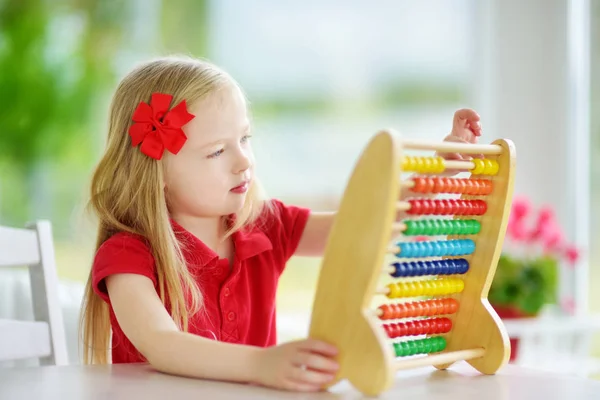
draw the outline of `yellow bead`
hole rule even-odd
[[[433,291],[433,284],[430,282],[432,281],[423,281],[423,296],[431,296]]]
[[[436,296],[440,294],[441,294],[441,281],[432,281],[431,284],[432,285],[431,292],[430,292],[432,296]]]
[[[422,173],[428,173],[431,168],[432,162],[431,164],[431,159],[427,157],[418,157],[419,163],[419,168],[417,172]]]
[[[494,167],[493,168],[493,164],[492,160],[486,159],[483,160],[484,164],[484,169],[483,174],[490,175],[491,175],[492,172]]]
[[[433,172],[437,173],[440,173],[445,171],[445,167],[444,160],[442,157],[437,157],[435,158],[436,166],[436,170]]]
[[[497,161],[495,160],[491,160],[492,163],[492,167],[490,172],[489,175],[495,175],[498,173],[499,169],[499,165]]]
[[[473,159],[472,162],[474,163],[474,167],[472,171],[472,174],[477,175],[484,173],[485,167],[484,163],[482,159]]]
[[[405,156],[402,161],[402,169],[405,170],[410,170],[411,158],[410,156]]]
[[[461,293],[464,289],[464,281],[461,279],[457,279],[457,293]]]
[[[387,295],[388,298],[395,298],[400,297],[400,289],[398,285],[394,283],[391,283],[387,285],[388,290],[389,288],[389,292]]]

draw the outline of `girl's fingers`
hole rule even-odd
[[[334,374],[320,372],[307,368],[303,368],[298,366],[293,368],[292,372],[289,378],[290,381],[305,385],[309,385],[313,386],[320,387],[332,381],[334,377]]]
[[[300,366],[305,366],[307,370],[313,370],[320,371],[333,374],[339,369],[338,363],[331,359],[320,355],[308,352],[300,352],[293,361],[295,365]]]
[[[330,344],[325,342],[312,339],[308,339],[303,341],[299,342],[299,349],[302,350],[322,354],[322,355],[332,357],[338,354],[338,351],[336,347]]]

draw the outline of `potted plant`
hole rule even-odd
[[[538,315],[548,304],[558,304],[559,276],[561,268],[572,267],[576,264],[579,254],[578,249],[566,241],[562,230],[556,221],[553,210],[549,207],[533,208],[527,198],[515,197],[511,209],[504,246],[488,296],[489,301],[501,318],[530,318]],[[510,360],[516,359],[518,340],[511,339],[512,351]],[[561,306],[568,311],[573,302],[567,299]]]

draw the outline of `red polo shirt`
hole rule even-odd
[[[184,253],[188,268],[196,278],[204,297],[205,309],[189,318],[189,332],[220,341],[266,347],[276,344],[276,329],[275,304],[278,280],[287,262],[296,249],[309,216],[309,210],[301,207],[288,206],[274,199],[276,214],[263,217],[264,222],[249,230],[237,232],[233,235],[235,254],[230,273],[227,259],[222,259],[202,242],[176,223],[172,222],[177,238],[187,244],[187,249]],[[131,273],[143,275],[151,279],[158,290],[155,264],[150,250],[142,238],[125,233],[119,233],[106,240],[97,251],[92,268],[92,278],[94,291],[109,304],[112,330],[112,363],[145,362],[143,358],[123,333],[114,315],[103,279],[112,274]]]

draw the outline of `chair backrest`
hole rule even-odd
[[[65,331],[61,307],[58,294],[59,284],[55,262],[54,245],[50,221],[38,221],[24,228],[0,227],[0,268],[7,267],[28,267],[33,308],[34,321],[0,320],[0,361],[38,358],[41,365],[67,365],[68,361]]]

